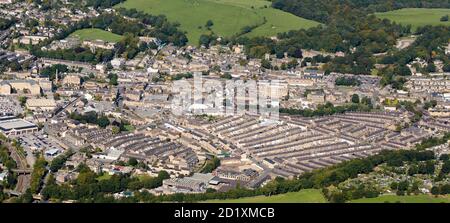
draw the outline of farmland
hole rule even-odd
[[[411,25],[413,30],[414,30],[421,26],[430,25],[445,25],[450,26],[450,21],[444,22],[440,22],[440,18],[446,15],[450,15],[450,9],[438,9],[416,8],[406,8],[404,9],[397,10],[381,13],[376,13],[375,15],[380,18],[384,19],[388,19],[397,23],[405,25]]]
[[[134,8],[155,15],[166,15],[170,21],[179,23],[181,30],[186,31],[190,44],[197,44],[199,39],[200,35],[210,33],[211,31],[220,36],[229,37],[241,33],[243,27],[255,27],[251,32],[244,34],[250,37],[257,36],[274,36],[278,33],[303,28],[309,28],[318,25],[319,23],[301,18],[285,12],[270,7],[270,2],[263,0],[160,0],[129,0],[116,6],[130,9]],[[205,25],[209,19],[214,24],[208,29]]]

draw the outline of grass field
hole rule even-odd
[[[236,199],[222,200],[210,200],[205,202],[210,203],[325,203],[326,201],[320,190],[312,189],[306,189],[298,192],[292,192],[284,194],[271,196],[267,197],[268,196],[261,196],[245,198]]]
[[[397,202],[404,203],[450,203],[450,196],[442,196],[436,197],[429,195],[412,195],[408,196],[386,195],[381,195],[381,196],[374,198],[366,198],[350,201],[350,203],[383,203],[387,202],[392,203],[399,203]]]
[[[421,26],[430,25],[450,25],[450,22],[441,22],[440,20],[441,16],[450,15],[450,9],[436,9],[414,8],[407,8],[398,10],[381,13],[376,13],[375,15],[380,18],[385,18],[398,23],[406,25],[410,24],[414,30]]]
[[[100,181],[104,180],[108,180],[113,176],[108,174],[109,173],[105,173],[101,176],[97,177],[97,180]]]
[[[110,32],[99,29],[93,29],[89,28],[91,29],[84,29],[78,30],[72,33],[70,36],[81,38],[79,39],[83,41],[86,40],[94,40],[98,39],[109,42],[116,42],[120,41],[123,37],[120,35],[115,34]]]
[[[221,36],[231,36],[238,33],[246,26],[259,26],[246,35],[251,36],[273,36],[280,32],[316,26],[320,23],[313,21],[304,19],[282,11],[270,7],[270,2],[265,0],[127,0],[127,1],[115,7],[134,8],[155,15],[165,14],[170,21],[180,23],[180,28],[187,33],[190,44],[197,44],[201,34],[211,32],[204,27],[208,20],[212,20],[214,24],[211,28],[212,31]]]

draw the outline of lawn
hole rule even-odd
[[[136,128],[132,125],[125,125],[124,128],[128,131],[134,131],[135,129]]]
[[[222,200],[209,200],[205,202],[210,203],[323,203],[327,202],[320,190],[314,189],[307,189],[297,192],[292,192],[284,194],[277,195],[271,196],[261,196],[245,198],[236,199]]]
[[[231,36],[241,32],[242,28],[246,26],[259,26],[247,35],[249,36],[274,36],[278,33],[293,30],[312,27],[318,25],[319,23],[301,18],[274,8],[270,8],[270,2],[265,0],[128,0],[125,2],[117,5],[116,7],[133,8],[155,15],[165,14],[170,21],[178,22],[182,30],[187,32],[188,39],[190,44],[197,45],[201,34],[211,32],[204,26],[208,20],[212,20],[214,24],[210,29],[219,36]]]
[[[94,29],[90,28],[88,29],[84,29],[78,30],[72,33],[70,36],[80,38],[81,41],[88,40],[95,40],[99,39],[108,42],[116,42],[120,41],[123,37],[120,35],[99,29]]]
[[[436,9],[414,8],[406,8],[404,9],[397,10],[381,13],[375,13],[376,16],[380,18],[385,18],[398,23],[406,25],[410,24],[414,30],[421,26],[430,25],[450,25],[450,22],[441,22],[440,20],[441,16],[450,15],[450,9]]]
[[[97,177],[97,180],[100,181],[104,180],[108,180],[113,176],[108,174],[109,173],[105,173],[101,176]]]
[[[364,198],[351,201],[349,202],[352,203],[383,203],[387,202],[392,203],[399,203],[397,202],[404,203],[449,203],[450,201],[450,196],[442,196],[436,197],[429,195],[411,195],[407,196],[387,195],[381,195],[381,196],[374,198]]]

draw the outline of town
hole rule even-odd
[[[428,138],[442,136],[450,131],[450,42],[440,45],[442,56],[427,61],[419,57],[411,59],[401,72],[410,74],[401,77],[402,87],[386,82],[385,77],[375,74],[357,74],[328,69],[328,61],[346,58],[347,50],[328,52],[304,48],[278,54],[264,52],[260,58],[248,56],[248,46],[242,43],[221,44],[221,37],[214,37],[215,44],[209,43],[197,45],[185,44],[181,33],[164,28],[148,15],[110,7],[81,7],[72,1],[59,1],[58,7],[30,4],[25,1],[0,0],[0,146],[6,155],[0,156],[0,184],[6,197],[13,198],[29,193],[37,203],[52,200],[51,186],[66,188],[95,175],[94,181],[112,180],[117,174],[146,183],[154,179],[157,183],[112,191],[109,195],[115,199],[131,197],[138,191],[154,195],[199,194],[213,192],[226,192],[237,187],[252,189],[260,188],[279,178],[292,179],[300,175],[347,161],[371,156],[385,150],[412,149]],[[200,101],[191,105],[201,111],[176,114],[172,111],[174,102],[182,94],[174,86],[180,80],[193,84],[199,75],[204,83],[210,81],[221,83],[233,80],[277,81],[276,96],[279,100],[279,117],[273,119],[251,109],[242,113],[227,115],[212,111],[201,102],[217,93],[212,89],[203,87]],[[421,38],[411,36],[397,41],[391,48],[399,50],[408,48]],[[92,29],[107,33],[108,38],[90,38],[81,32]],[[373,65],[381,71],[388,66],[380,61]],[[448,147],[440,146],[441,153],[449,153]],[[75,202],[77,199],[60,199],[61,202]],[[423,193],[428,193],[433,185],[429,184]],[[141,30],[133,33],[134,26]]]

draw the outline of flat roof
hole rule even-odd
[[[1,120],[0,123],[0,130],[5,131],[9,131],[14,129],[18,129],[34,128],[38,126],[32,123],[21,119],[10,119],[8,120]]]

